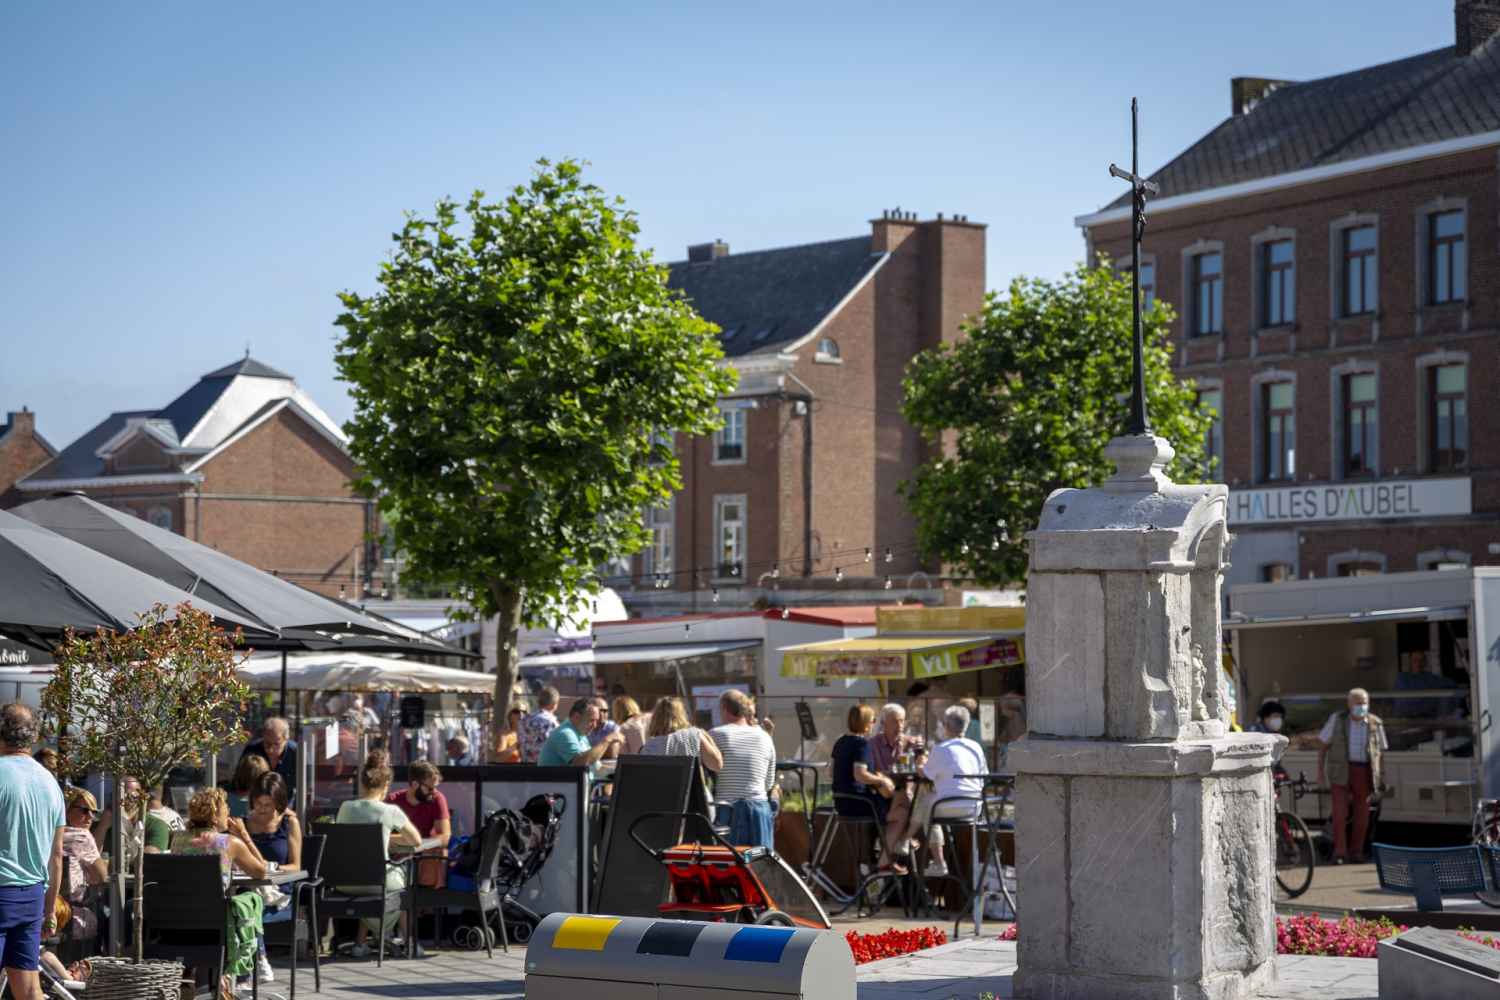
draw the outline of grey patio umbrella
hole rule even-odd
[[[99,628],[127,630],[136,626],[138,616],[159,602],[173,608],[185,601],[210,614],[219,626],[245,629],[247,641],[274,636],[254,618],[194,595],[12,514],[0,510],[0,632],[48,650],[69,626],[82,633]]]
[[[181,589],[232,610],[276,633],[270,639],[253,643],[259,649],[351,650],[416,653],[431,655],[469,655],[429,639],[421,633],[304,588],[171,531],[154,526],[130,514],[103,505],[79,493],[57,493],[14,508],[14,514]]]

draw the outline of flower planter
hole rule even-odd
[[[180,962],[158,961],[146,961],[136,964],[126,960],[99,957],[91,959],[87,994],[90,1000],[179,1000],[185,967]]]

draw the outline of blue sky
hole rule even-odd
[[[163,405],[200,375],[245,352],[290,372],[339,420],[351,410],[332,363],[339,289],[367,290],[403,213],[479,187],[495,194],[524,179],[537,157],[587,158],[593,181],[628,200],[660,260],[680,259],[687,243],[722,238],[741,251],[859,234],[883,208],[963,214],[988,224],[989,286],[1000,289],[1016,274],[1060,275],[1082,254],[1072,219],[1116,195],[1107,164],[1128,159],[1128,97],[1143,101],[1143,167],[1156,167],[1228,116],[1231,75],[1311,79],[1452,44],[1452,1],[1194,2],[930,3],[588,4],[75,4],[14,0],[0,6],[0,199],[7,225],[0,254],[0,411],[30,406],[51,443],[61,448],[111,410]]]

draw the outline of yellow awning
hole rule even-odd
[[[1019,665],[1024,662],[1023,629],[1002,632],[934,635],[890,635],[809,643],[783,648],[781,675],[785,677],[850,677],[879,679],[924,678],[994,667]]]

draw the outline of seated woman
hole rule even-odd
[[[869,736],[875,716],[874,710],[867,705],[860,704],[850,707],[847,717],[848,732],[836,741],[831,752],[832,789],[838,795],[857,796],[860,801],[841,798],[835,798],[836,813],[850,818],[869,819],[873,815],[878,825],[881,841],[880,868],[893,870],[898,868],[893,860],[884,835],[890,798],[895,792],[894,781],[873,769]]]
[[[198,791],[189,802],[187,828],[174,834],[171,843],[172,853],[180,855],[217,855],[224,888],[229,888],[236,867],[252,878],[264,878],[269,869],[242,820],[230,816],[226,793],[218,787]],[[245,892],[230,901],[231,940],[244,940],[232,929],[250,923],[257,942],[263,941],[263,907],[259,895]],[[259,948],[248,950],[232,946],[226,953],[226,972],[237,979],[249,977],[252,962],[258,965],[257,974],[262,981],[272,981],[271,968]]]
[[[93,795],[83,787],[70,788],[65,796],[66,824],[63,834],[62,849],[66,880],[66,897],[73,908],[69,932],[74,939],[91,940],[98,931],[97,917],[92,905],[91,889],[105,882],[108,876],[108,864],[102,857],[91,828],[100,811]]]
[[[342,824],[377,824],[384,828],[389,837],[386,853],[388,859],[389,842],[411,847],[419,846],[423,837],[399,807],[386,801],[394,775],[388,763],[388,756],[384,750],[371,750],[359,772],[359,797],[341,804],[335,822]],[[397,922],[398,913],[385,914],[384,921],[369,918],[361,920],[352,956],[358,958],[368,957],[372,952],[366,940],[371,929],[376,929],[387,935]],[[386,867],[385,888],[395,894],[406,888],[405,871],[398,867]],[[339,886],[339,891],[356,895],[369,895],[381,892],[381,886]]]
[[[664,756],[687,756],[697,758],[709,771],[717,773],[723,766],[722,753],[713,739],[701,729],[692,725],[687,716],[683,702],[677,697],[664,697],[657,701],[646,729],[646,737],[640,749],[641,754]]]
[[[244,818],[250,812],[250,792],[259,778],[270,771],[270,767],[264,757],[252,753],[242,757],[234,773],[230,786],[228,804],[231,817]]]
[[[249,793],[250,811],[244,822],[254,844],[264,859],[273,862],[282,868],[301,869],[302,832],[298,818],[289,808],[289,790],[284,779],[278,773],[267,771],[258,778]]]

